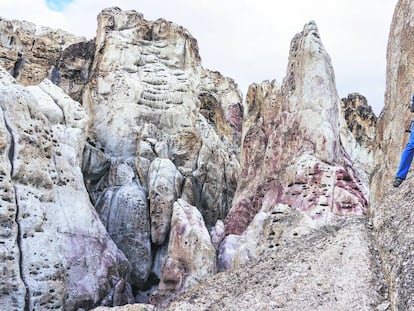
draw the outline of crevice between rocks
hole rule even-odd
[[[53,101],[57,107],[61,110],[63,118],[63,125],[68,126],[67,123],[66,116],[65,112],[64,107],[63,107],[59,104],[57,99],[51,94],[43,87],[40,84],[40,87]]]
[[[12,75],[16,80],[18,77],[19,76],[24,64],[24,60],[23,56],[19,51],[18,56],[13,68]]]
[[[11,128],[8,123],[5,116],[3,115],[4,120],[6,128],[10,136],[10,146],[8,152],[8,157],[10,162],[11,168],[10,173],[10,177],[12,178],[14,171],[14,164],[15,146],[15,142],[13,134]],[[4,115],[4,112],[3,113]]]
[[[25,293],[25,302],[24,311],[29,311],[30,309],[30,297],[29,288],[27,283],[25,280],[23,273],[23,265],[22,244],[22,233],[21,226],[19,222],[19,217],[20,209],[18,201],[17,193],[17,189],[15,185],[13,185],[15,195],[16,211],[15,221],[17,225],[18,230],[17,235],[17,243],[19,251],[19,267],[20,277],[25,287],[26,292]]]
[[[16,211],[15,216],[15,220],[17,227],[17,244],[19,251],[19,274],[25,288],[25,302],[24,311],[29,311],[30,307],[30,301],[29,288],[27,283],[25,280],[23,273],[23,266],[22,243],[22,231],[21,226],[19,221],[19,217],[20,209],[18,201],[17,189],[15,185],[13,185],[15,200]],[[3,117],[5,125],[10,137],[10,146],[8,152],[8,156],[10,163],[11,168],[10,171],[10,177],[12,180],[14,169],[15,145],[15,140],[12,129],[8,123],[6,116],[5,118],[5,113],[3,110]]]
[[[390,289],[391,283],[384,268],[383,261],[384,261],[381,255],[380,250],[380,246],[377,239],[373,222],[373,215],[368,215],[370,216],[366,216],[366,221],[365,226],[367,230],[367,234],[371,243],[370,244],[371,251],[373,263],[375,265],[375,269],[380,273],[380,277],[383,281],[382,286],[378,290],[378,294],[383,297],[384,301],[380,304],[386,306],[386,311],[391,306]],[[378,310],[380,310],[378,307],[377,305]]]

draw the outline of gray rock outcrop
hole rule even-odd
[[[164,260],[162,271],[162,277],[156,293],[152,298],[153,302],[163,305],[175,298],[186,289],[190,288],[209,276],[212,276],[216,271],[216,254],[215,249],[212,244],[211,239],[200,212],[195,207],[188,204],[185,200],[179,199],[174,205],[171,224],[171,229],[169,239],[168,252]]]
[[[401,153],[408,138],[406,131],[410,129],[410,125],[413,117],[410,111],[410,104],[414,88],[414,84],[412,78],[414,74],[414,49],[412,36],[413,28],[412,20],[414,19],[414,3],[410,0],[399,0],[395,9],[392,22],[390,29],[387,51],[386,87],[384,108],[379,118],[376,133],[376,139],[377,147],[375,153],[375,168],[370,187],[372,194],[372,205],[382,199],[388,190],[397,170]]]

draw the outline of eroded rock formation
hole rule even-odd
[[[133,301],[131,288],[128,282],[131,267],[124,255],[110,238],[89,200],[89,196],[84,185],[80,166],[88,121],[88,117],[82,106],[68,97],[62,90],[46,80],[34,87],[21,87],[4,69],[0,68],[0,94],[2,151],[1,172],[2,191],[0,216],[2,227],[1,260],[2,284],[1,304],[5,307],[18,310],[29,309],[56,309],[75,310],[80,307],[91,307],[102,304],[107,305],[127,303]]]
[[[323,47],[315,23],[310,23],[305,26],[303,32],[292,39],[287,75],[281,87],[274,81],[250,86],[246,102],[247,109],[243,143],[241,175],[232,208],[226,220],[226,233],[231,234],[241,234],[259,210],[280,203],[288,204],[305,212],[320,226],[334,222],[340,217],[346,215],[365,215],[367,208],[368,196],[358,175],[352,166],[351,160],[340,142],[339,123],[339,99],[336,92],[333,72],[328,55]]]
[[[61,30],[56,30],[45,27],[38,27],[34,24],[29,22],[16,20],[10,21],[0,17],[0,65],[6,70],[23,85],[32,85],[40,83],[46,77],[48,77],[55,64],[59,63],[62,51],[70,46],[84,41],[85,39],[74,36]],[[75,58],[72,58],[72,67],[76,66]]]
[[[370,193],[368,191],[370,180],[375,168],[374,161],[374,155],[376,147],[375,135],[376,133],[377,118],[372,109],[368,104],[366,98],[357,93],[347,95],[349,96],[341,99],[341,107],[340,111],[343,116],[339,119],[346,121],[341,126],[340,136],[341,142],[349,156],[353,167],[357,172],[366,189],[366,193]],[[349,134],[350,131],[352,135]]]
[[[141,14],[134,11],[122,11],[116,8],[103,11],[98,17],[98,27],[95,55],[93,59],[92,72],[83,92],[83,103],[92,117],[86,159],[99,159],[100,167],[91,160],[92,166],[84,170],[91,196],[110,234],[130,261],[137,262],[132,274],[135,289],[144,290],[152,285],[145,284],[151,273],[152,261],[162,261],[162,256],[153,253],[157,250],[163,252],[167,244],[174,203],[180,198],[197,207],[201,212],[207,225],[211,226],[227,215],[236,186],[238,173],[242,114],[240,93],[232,80],[202,68],[196,40],[183,28],[161,19],[154,22],[146,21]],[[135,217],[137,209],[141,210],[139,222],[134,226],[128,225],[127,219]],[[183,279],[189,274],[185,271],[179,271]],[[129,243],[120,241],[129,241],[130,236],[136,236]],[[150,241],[147,231],[151,227]],[[141,199],[134,203],[132,197]],[[112,171],[117,172],[114,179]],[[192,255],[183,253],[183,257]],[[216,256],[209,253],[204,256]],[[149,210],[149,217],[144,213]]]
[[[337,94],[330,58],[323,46],[315,22],[310,22],[292,40],[286,77],[281,84],[267,81],[250,85],[243,109],[241,94],[233,80],[202,67],[197,42],[185,28],[164,20],[146,21],[141,13],[110,8],[99,13],[96,39],[88,40],[25,22],[0,20],[0,260],[1,282],[0,304],[14,310],[29,309],[90,309],[99,305],[110,306],[136,302],[151,302],[164,308],[174,299],[168,310],[236,309],[389,310],[408,310],[413,305],[411,250],[410,179],[398,190],[387,192],[384,183],[392,177],[404,140],[400,127],[408,120],[412,41],[410,36],[414,1],[400,0],[395,11],[388,49],[386,106],[378,121],[362,95],[354,93],[341,100]],[[401,201],[398,214],[392,206]],[[153,309],[149,304],[134,307]]]
[[[35,249],[40,242],[32,243],[32,234],[25,231],[35,216],[41,232],[36,237],[50,236],[67,213],[70,220],[78,213],[83,229],[75,223],[62,228],[65,239],[50,240],[50,250],[63,249],[54,253],[65,262],[55,266],[68,281],[57,287],[53,306],[68,309],[89,308],[99,304],[114,305],[130,302],[133,294],[138,301],[148,299],[160,279],[166,284],[169,259],[190,264],[192,253],[175,251],[171,245],[177,245],[180,236],[170,235],[174,204],[189,206],[202,212],[190,227],[204,226],[203,239],[209,241],[208,230],[227,215],[237,184],[243,112],[241,94],[233,80],[202,67],[196,40],[182,27],[164,20],[148,21],[135,11],[122,11],[118,8],[108,8],[99,13],[96,39],[90,41],[46,28],[39,29],[31,23],[1,20],[0,64],[22,84],[29,86],[21,91],[33,96],[23,102],[30,107],[10,113],[23,124],[15,125],[7,115],[10,104],[2,99],[5,118],[2,151],[7,200],[18,202],[4,210],[4,221],[8,226],[8,247],[14,254],[8,263],[7,275],[11,280],[6,287],[17,292],[5,300],[20,295],[17,304],[37,307],[38,302],[48,303],[41,293],[47,292],[51,284],[42,285],[42,291],[25,274],[32,276],[31,269],[45,270],[46,265],[30,266],[32,251],[44,260],[59,261]],[[204,261],[212,263],[207,272],[199,265],[187,266],[176,276],[181,280],[177,291],[193,285],[215,271],[215,248],[198,245],[203,240],[197,238],[193,245]],[[26,131],[27,141],[13,136],[19,126]],[[30,252],[20,245],[22,231],[29,240]],[[19,88],[13,78],[2,72],[4,81]],[[165,290],[160,296],[168,300],[174,291]],[[16,204],[27,197],[31,200],[18,209]],[[53,224],[49,227],[41,226],[43,217]],[[64,306],[61,291],[70,292]],[[30,187],[44,188],[48,190],[39,194]],[[32,216],[25,209],[40,209]],[[64,243],[67,236],[72,236],[71,243]],[[67,254],[72,247],[74,259]],[[40,148],[32,152],[31,144]],[[52,210],[57,216],[47,216]],[[35,200],[51,202],[46,205]],[[21,268],[23,277],[17,277]],[[21,188],[20,183],[31,186]]]
[[[162,303],[169,302],[184,290],[198,284],[200,280],[213,275],[216,271],[216,254],[215,249],[212,244],[211,239],[200,212],[195,207],[188,204],[185,200],[179,199],[174,205],[171,223],[171,228],[168,248],[168,252],[164,260],[164,264],[162,268],[162,277],[156,293],[152,300],[155,304],[158,301]]]
[[[384,273],[389,284],[390,310],[412,310],[414,303],[413,280],[413,250],[412,252],[414,234],[413,229],[413,201],[412,190],[413,186],[412,171],[408,175],[406,180],[398,189],[394,189],[391,185],[399,163],[401,153],[408,137],[404,130],[408,129],[413,116],[409,109],[410,100],[414,89],[413,73],[414,69],[413,40],[414,1],[406,0],[399,0],[395,10],[390,31],[387,54],[387,71],[385,105],[378,122],[377,135],[378,148],[375,154],[375,171],[372,178],[371,188],[374,194],[371,206],[376,239]]]
[[[410,0],[400,0],[396,6],[390,30],[387,52],[386,90],[385,95],[385,105],[378,122],[376,134],[377,149],[375,155],[375,171],[372,178],[371,188],[372,194],[372,204],[374,204],[386,194],[398,168],[401,153],[408,138],[406,131],[410,129],[411,122],[413,117],[410,111],[410,103],[414,88],[413,82],[412,78],[414,74],[414,49],[412,35],[414,26],[412,22],[414,18],[414,3]]]

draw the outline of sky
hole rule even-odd
[[[393,13],[398,0],[228,0],[0,0],[0,16],[9,19],[27,20],[36,24],[65,30],[73,34],[93,38],[96,32],[96,18],[100,11],[107,7],[116,6],[124,10],[133,9],[143,14],[147,20],[166,19],[184,27],[197,39],[203,67],[215,70],[235,80],[245,97],[249,84],[275,79],[281,84],[286,72],[290,42],[295,34],[301,31],[306,23],[312,20],[317,24],[322,42],[330,57],[334,68],[337,90],[341,98],[355,92],[365,96],[377,115],[382,111],[384,101],[387,41]]]

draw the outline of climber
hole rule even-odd
[[[408,141],[401,155],[401,158],[398,170],[395,177],[393,184],[394,187],[399,187],[401,184],[405,179],[412,162],[414,154],[414,119],[411,123],[411,124],[409,132],[410,132],[410,136]],[[410,107],[410,111],[414,113],[414,94],[413,94]]]

